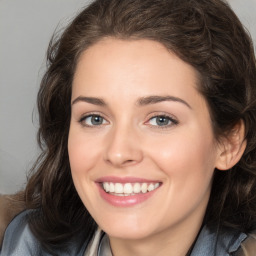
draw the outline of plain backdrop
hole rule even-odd
[[[36,134],[38,126],[38,120],[36,106],[36,96],[40,81],[45,69],[45,55],[48,43],[56,27],[62,27],[84,7],[91,1],[81,0],[0,0],[0,193],[13,193],[23,188],[25,184],[27,172],[31,167],[39,152],[36,140]],[[256,45],[256,0],[228,0],[230,4],[252,36]]]

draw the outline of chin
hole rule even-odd
[[[118,238],[116,239],[134,240],[140,240],[145,238],[149,236],[150,236],[151,232],[147,231],[140,230],[129,228],[125,229],[127,230],[112,230],[114,229],[108,230],[103,230],[110,236],[108,237]]]
[[[127,239],[131,240],[135,239],[137,240],[142,239],[151,235],[154,231],[152,226],[150,222],[149,221],[147,226],[146,223],[140,222],[141,223],[128,221],[126,220],[122,221],[118,221],[112,220],[114,221],[109,221],[101,224],[104,224],[99,226],[111,237],[113,237],[121,239]]]

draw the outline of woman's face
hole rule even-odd
[[[219,154],[215,141],[206,102],[197,89],[198,84],[197,73],[192,67],[184,62],[157,42],[145,40],[128,41],[108,38],[101,41],[86,50],[81,56],[74,77],[72,93],[72,110],[68,146],[69,156],[73,180],[78,193],[87,209],[100,227],[112,237],[126,239],[140,239],[167,232],[171,233],[178,230],[185,230],[193,226],[200,227],[210,195],[212,177]]]

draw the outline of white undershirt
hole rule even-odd
[[[99,228],[98,228],[88,246],[85,252],[84,256],[113,256],[111,250],[108,236]]]

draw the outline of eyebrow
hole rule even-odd
[[[99,98],[93,97],[88,97],[80,96],[78,97],[72,101],[72,105],[73,105],[78,102],[85,102],[95,105],[101,106],[105,106],[107,105],[104,100]]]
[[[154,104],[166,101],[172,101],[181,103],[185,105],[189,108],[192,109],[192,108],[187,102],[180,98],[172,96],[166,95],[168,96],[149,96],[140,98],[137,103],[139,106],[143,106],[147,105]]]
[[[140,98],[137,100],[136,105],[143,106],[154,104],[166,101],[172,101],[181,103],[185,105],[189,108],[192,109],[192,108],[187,102],[180,98],[173,96],[168,96],[170,95],[165,96],[151,95],[153,96],[148,96]],[[79,102],[86,102],[94,105],[103,106],[107,106],[107,104],[104,100],[100,98],[80,96],[78,97],[72,101],[72,105]]]

